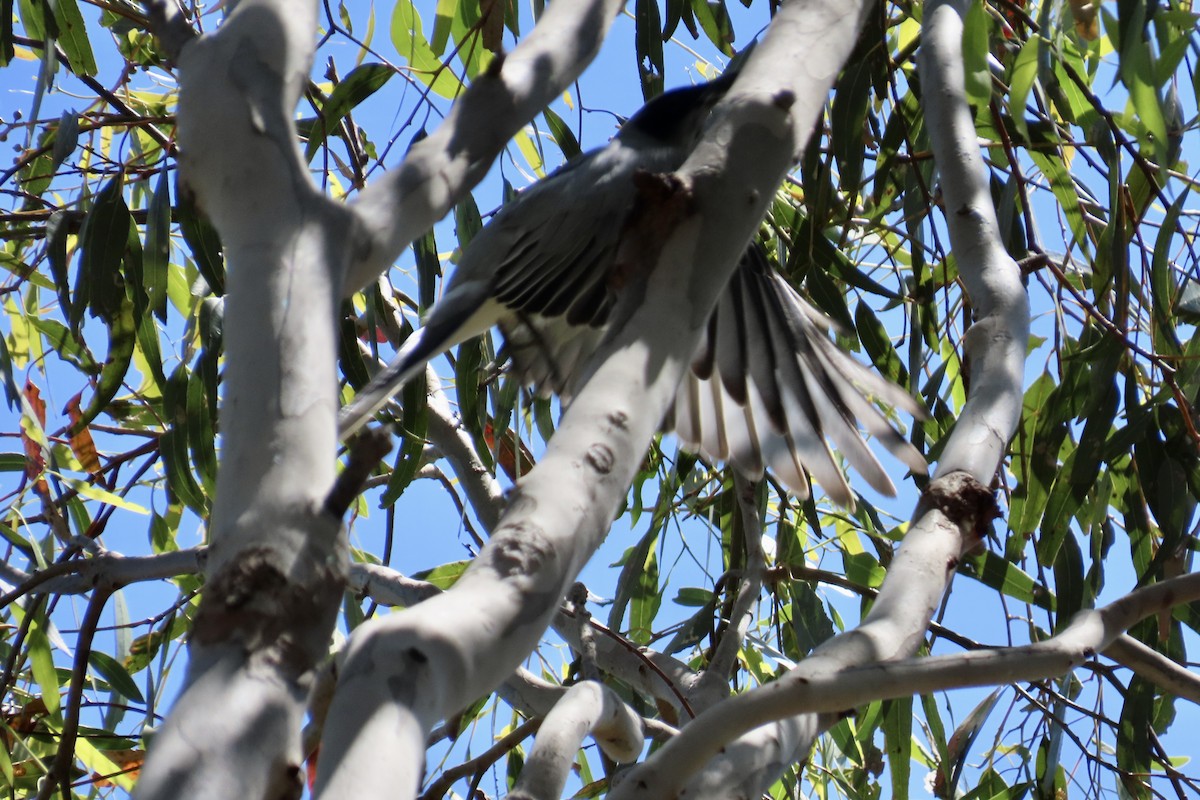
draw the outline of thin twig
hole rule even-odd
[[[470,776],[480,775],[502,757],[508,754],[516,745],[536,732],[542,723],[543,718],[537,717],[526,721],[501,738],[490,748],[479,755],[457,766],[446,770],[420,795],[420,800],[441,800],[457,780]]]
[[[75,655],[67,698],[65,716],[57,753],[47,776],[48,780],[43,781],[37,796],[37,800],[49,800],[56,787],[60,787],[64,798],[71,798],[71,768],[75,760],[75,744],[78,734],[81,703],[92,644],[98,623],[107,601],[116,587],[110,583],[97,587],[89,603],[76,640]]]
[[[360,435],[351,443],[349,461],[346,467],[338,476],[323,505],[325,512],[336,519],[341,519],[358,495],[379,462],[391,450],[391,427],[385,426],[380,428],[370,429]]]

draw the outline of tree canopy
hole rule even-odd
[[[405,797],[757,797],[1184,797],[1200,795],[1194,736],[1200,680],[1189,656],[1200,622],[1192,563],[1198,545],[1200,234],[1200,14],[1186,0],[886,2],[635,0],[346,4],[249,0],[206,6],[118,0],[16,0],[0,14],[0,134],[14,154],[0,175],[3,566],[0,784],[6,797],[373,796],[385,788]],[[682,221],[658,217],[645,304],[597,359],[595,378],[568,404],[530,393],[508,369],[499,336],[478,336],[440,359],[379,415],[396,434],[336,443],[333,416],[420,324],[461,254],[503,201],[613,135],[619,122],[665,89],[714,78],[754,39],[761,39],[679,178],[689,199]],[[889,420],[931,463],[930,475],[915,474],[877,447],[898,493],[884,498],[850,470],[853,508],[791,493],[770,471],[757,483],[655,434],[711,304],[751,235],[782,277],[827,318],[836,344],[921,401],[927,419],[884,408]]]

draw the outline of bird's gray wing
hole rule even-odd
[[[579,361],[595,346],[594,329],[604,325],[614,299],[608,282],[621,231],[634,199],[633,173],[637,168],[664,166],[614,140],[610,145],[560,169],[522,193],[503,208],[471,241],[422,327],[407,340],[396,356],[339,414],[339,434],[344,438],[359,428],[434,356],[499,324],[510,340],[514,363],[527,365],[529,380],[552,392],[563,388],[553,376],[574,374]],[[545,328],[545,335],[531,333]]]
[[[511,361],[513,371],[525,385],[534,386],[540,395],[559,394],[568,395],[582,365],[602,340],[615,298],[610,278],[625,210],[590,219],[591,225],[577,226],[580,214],[554,214],[543,225],[529,232],[527,246],[517,251],[497,269],[495,296],[505,309],[498,322],[505,340],[504,353]]]
[[[852,465],[878,491],[894,495],[894,485],[859,433],[859,424],[912,470],[922,472],[927,468],[922,455],[896,431],[867,397],[921,417],[924,411],[908,393],[877,375],[836,346],[827,335],[828,322],[770,267],[760,249],[753,245],[742,259],[709,320],[707,332],[679,389],[667,425],[676,431],[685,449],[697,451],[709,458],[729,461],[749,476],[760,476],[765,465],[797,495],[808,496],[808,471],[834,501],[851,508],[854,499],[826,439],[830,439]]]
[[[635,198],[634,172],[638,169],[671,169],[677,165],[612,145],[570,177],[578,186],[570,195],[541,193],[522,211],[522,233],[505,258],[496,264],[492,296],[506,309],[498,321],[515,375],[543,396],[553,393],[569,396],[584,363],[603,339],[617,297],[612,277],[618,246]]]

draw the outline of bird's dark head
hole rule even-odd
[[[670,90],[649,101],[622,125],[621,133],[635,132],[658,141],[665,145],[689,146],[698,135],[708,114],[727,92],[735,80],[745,59],[743,55],[749,51],[747,47],[718,78],[703,84]]]
[[[697,134],[703,121],[728,88],[723,76],[717,80],[700,85],[674,89],[663,93],[646,104],[622,126],[622,133],[633,132],[658,140],[665,144],[686,144]]]

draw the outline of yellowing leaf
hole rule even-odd
[[[420,17],[410,0],[400,0],[395,7],[391,24],[392,41],[398,53],[408,60],[413,75],[437,94],[452,100],[463,90],[462,84],[452,71],[444,67],[443,63],[434,53],[424,35]]]
[[[75,431],[69,435],[70,446],[73,453],[85,470],[93,475],[98,475],[101,470],[101,465],[97,450],[89,429],[86,424],[80,425],[76,431],[76,424],[82,419],[82,412],[80,406],[80,394],[75,394],[67,404],[67,413],[73,424],[70,430]]]
[[[145,515],[149,515],[149,510],[138,504],[129,501],[117,495],[102,488],[89,483],[59,474],[60,479],[71,486],[77,492],[86,498],[128,511]]]
[[[531,169],[534,173],[540,176],[544,175],[545,171],[545,166],[543,162],[539,151],[529,133],[528,129],[524,129],[516,135],[515,140],[520,151],[525,158]]]
[[[76,739],[75,754],[85,766],[93,772],[94,785],[104,787],[114,785],[125,791],[131,791],[145,755],[140,751],[133,750],[117,751],[102,751],[97,749],[85,738]]]

